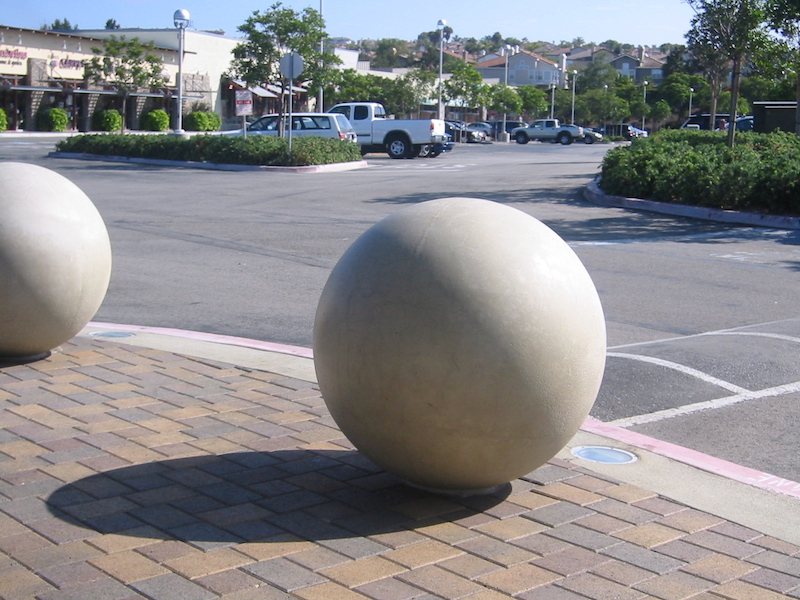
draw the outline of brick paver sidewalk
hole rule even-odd
[[[265,372],[80,336],[43,361],[0,369],[0,599],[210,599],[404,600],[521,598],[525,600],[636,599],[756,600],[800,596],[800,548],[557,459],[514,483],[502,496],[465,499],[439,497],[407,487],[360,456],[336,428],[315,385]]]

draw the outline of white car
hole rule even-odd
[[[292,136],[317,136],[321,137],[348,140],[357,143],[357,136],[350,122],[344,115],[329,113],[292,113]],[[277,114],[269,114],[259,118],[247,126],[247,135],[278,135],[281,116]],[[240,129],[222,132],[223,135],[240,135],[244,132]],[[288,120],[288,114],[283,114],[284,124]]]

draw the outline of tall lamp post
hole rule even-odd
[[[318,101],[317,112],[323,112],[324,110],[323,104],[324,96],[323,87],[320,82],[318,93]],[[324,54],[324,35],[320,41],[320,60],[323,61],[322,55]],[[323,0],[320,0],[320,17],[323,17]]]
[[[439,59],[439,69],[438,102],[438,119],[444,119],[444,109],[442,100],[443,94],[443,53],[444,29],[447,24],[446,20],[440,19],[437,24],[437,28],[439,31],[439,42],[440,46]]]
[[[572,81],[572,98],[571,119],[571,123],[575,124],[575,107],[576,89],[576,85],[578,74],[577,69],[572,71],[573,76]]]
[[[690,94],[689,95],[689,106],[688,117],[691,118],[692,114],[692,104],[694,88],[690,87],[689,90]]]
[[[649,82],[645,79],[643,82],[643,94],[644,104],[643,109],[642,126],[642,130],[645,130],[645,122],[647,106],[646,104],[647,94],[647,87]]]
[[[507,44],[504,46],[505,56],[505,66],[504,85],[508,88],[508,74],[509,62],[511,50],[511,46]],[[503,126],[500,139],[502,141],[509,141],[506,137],[507,133],[507,112],[504,111],[503,118]]]
[[[553,82],[550,83],[551,97],[551,105],[549,118],[552,119],[554,115],[554,108],[555,96],[556,84]]]
[[[175,133],[183,133],[182,122],[183,88],[182,68],[184,55],[185,31],[190,21],[190,14],[188,10],[184,9],[179,9],[173,14],[174,25],[178,30],[179,45],[178,72],[177,86],[178,90],[178,100],[176,114],[176,123],[173,129]]]

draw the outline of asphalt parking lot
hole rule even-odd
[[[368,168],[344,173],[308,175],[277,173],[216,173],[169,167],[148,167],[45,158],[53,142],[2,140],[0,156],[3,160],[27,160],[50,167],[74,181],[95,201],[110,230],[115,262],[113,281],[96,321],[180,328],[310,347],[316,301],[329,272],[342,252],[369,226],[402,206],[445,196],[471,196],[508,204],[544,221],[570,243],[595,281],[606,313],[609,351],[605,378],[592,415],[598,419],[790,480],[800,481],[800,469],[794,456],[800,441],[796,406],[800,396],[800,232],[724,224],[593,205],[582,200],[581,189],[596,175],[607,145],[459,145],[454,152],[429,160],[392,160],[382,155],[367,155]]]

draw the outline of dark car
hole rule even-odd
[[[648,133],[627,123],[619,123],[617,124],[605,124],[598,127],[596,131],[604,136],[611,137],[622,137],[629,141],[640,137],[646,137]]]
[[[473,143],[484,142],[486,139],[486,133],[478,129],[469,128],[466,123],[454,121],[445,121],[445,129],[455,142],[464,142]]]
[[[712,129],[710,126],[710,114],[706,113],[702,114],[695,114],[690,117],[681,125],[681,129],[696,129],[707,130]],[[726,113],[717,113],[715,116],[715,125],[712,130],[723,129],[726,124],[730,121],[730,115]]]
[[[529,125],[527,123],[520,121],[507,119],[505,122],[505,132],[510,134],[512,130],[521,127],[526,127]],[[499,132],[503,132],[503,119],[492,122],[492,133],[495,138]]]

